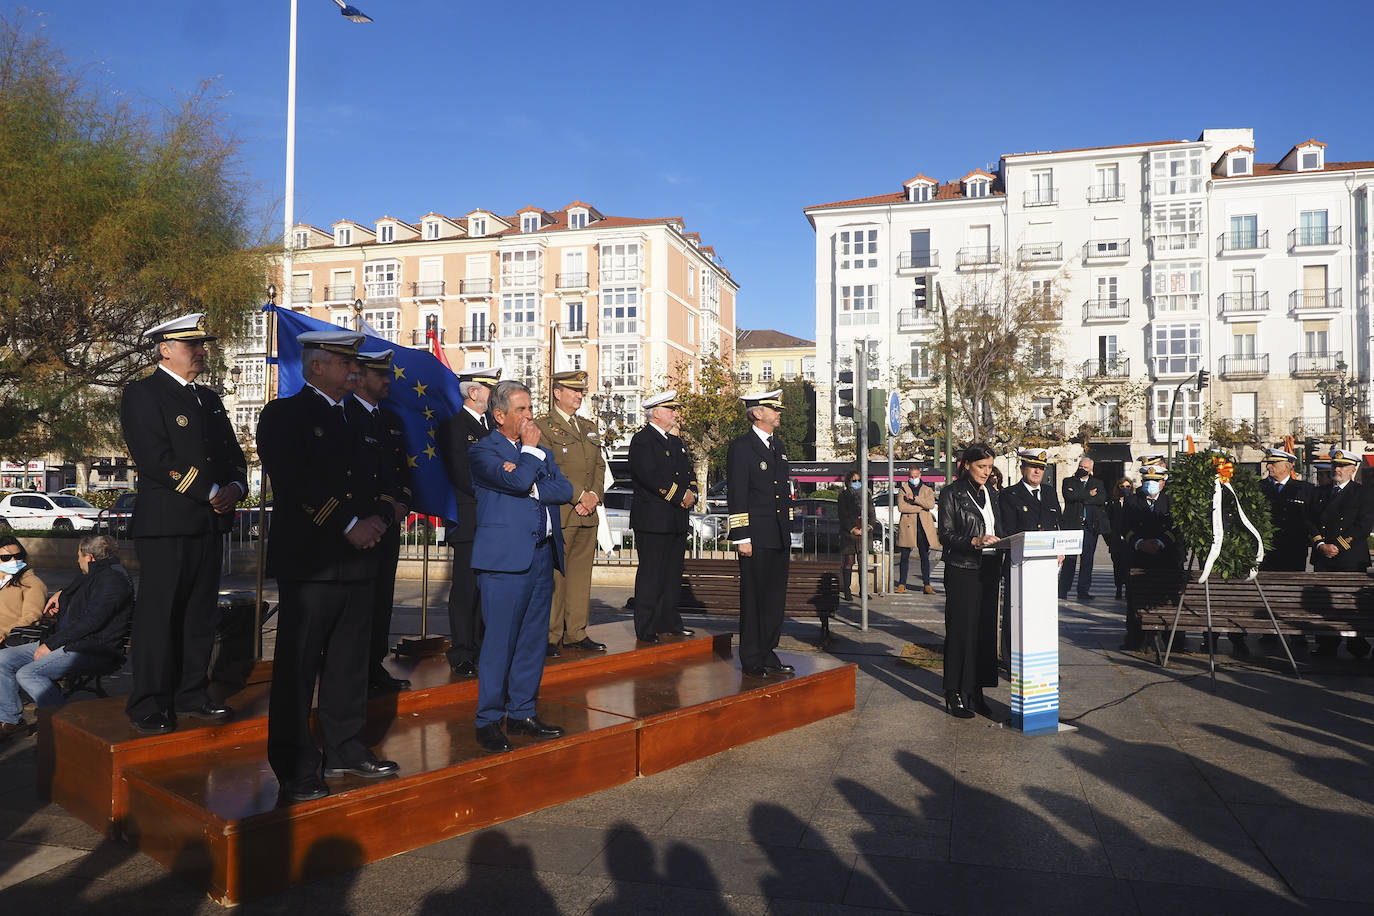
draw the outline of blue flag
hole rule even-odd
[[[410,466],[414,499],[413,511],[449,520],[456,519],[456,496],[438,450],[437,435],[439,424],[461,408],[462,398],[457,377],[430,352],[404,347],[377,337],[365,336],[363,351],[393,350],[393,379],[388,398],[381,403],[400,417],[403,425],[407,460]],[[302,347],[295,341],[298,335],[307,331],[340,330],[337,326],[268,304],[263,310],[274,312],[277,320],[278,386],[279,397],[288,397],[298,392],[304,385],[300,362]]]

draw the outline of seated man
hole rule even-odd
[[[29,727],[22,719],[21,686],[38,707],[60,706],[65,700],[56,682],[69,674],[103,669],[122,658],[134,602],[134,588],[129,574],[119,562],[116,542],[109,536],[88,536],[81,539],[77,553],[82,574],[67,587],[51,595],[43,613],[57,616],[56,629],[41,641],[0,650],[0,740],[25,732]]]

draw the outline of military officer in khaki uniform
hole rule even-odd
[[[602,499],[606,467],[595,421],[576,415],[585,395],[588,375],[583,370],[556,373],[553,378],[553,411],[535,421],[541,432],[541,444],[551,452],[560,471],[573,484],[574,502],[559,509],[564,545],[563,572],[554,571],[555,587],[551,612],[547,656],[561,656],[561,646],[591,651],[605,651],[606,646],[588,637],[586,631],[589,614],[591,571],[597,539],[598,521],[596,509]]]

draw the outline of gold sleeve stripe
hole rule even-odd
[[[676,483],[673,483],[669,489],[666,494],[666,499],[670,501],[672,500],[677,490],[678,486]]]
[[[730,527],[736,527],[747,526],[749,523],[749,513],[739,513],[730,515],[728,522]]]
[[[396,500],[391,496],[387,494],[380,494],[380,499],[384,501],[392,504],[396,504]]]
[[[198,473],[198,469],[192,465],[176,488],[176,492],[184,494],[197,477]]]
[[[789,508],[788,512],[788,516],[789,520],[795,519],[794,518],[795,509]]]
[[[317,526],[322,525],[329,516],[339,506],[339,502],[338,498],[330,497],[312,519]]]
[[[1320,533],[1312,537],[1312,542],[1315,544],[1319,544],[1323,542],[1323,537]]]
[[[1343,536],[1337,538],[1337,542],[1342,548],[1347,550],[1350,549],[1352,541],[1348,538]]]

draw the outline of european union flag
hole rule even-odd
[[[437,447],[438,424],[461,408],[462,398],[456,376],[429,352],[401,346],[374,336],[366,336],[362,349],[366,351],[393,349],[393,379],[389,396],[382,404],[397,414],[403,423],[407,458],[411,468],[414,499],[413,511],[448,519],[456,518],[456,497]],[[340,330],[337,326],[268,304],[263,310],[275,313],[277,323],[278,387],[280,397],[289,397],[305,386],[300,364],[301,346],[295,341],[298,335],[307,331]]]

